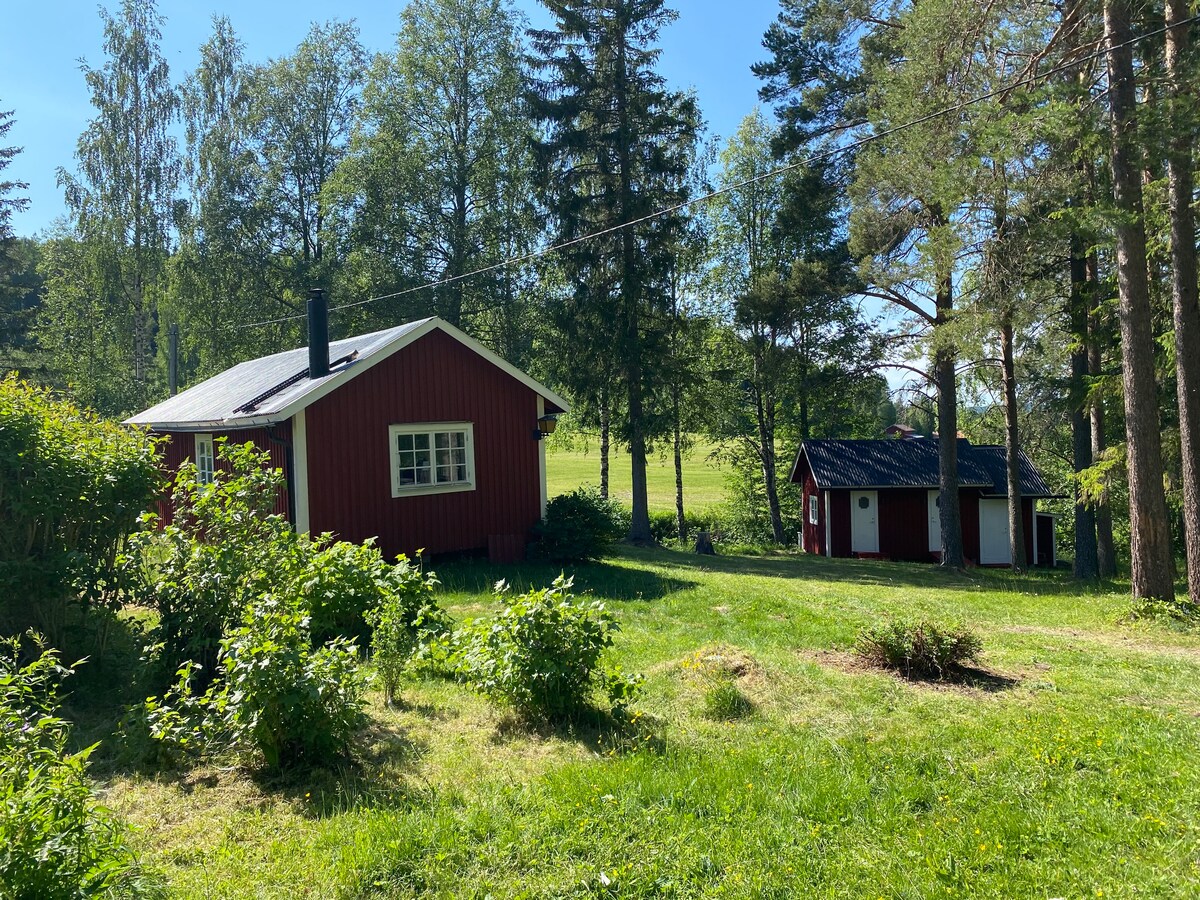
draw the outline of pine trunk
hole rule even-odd
[[[1073,471],[1077,474],[1093,465],[1092,436],[1087,415],[1088,399],[1089,344],[1088,323],[1089,301],[1087,266],[1082,237],[1073,232],[1070,244],[1070,273],[1071,287],[1069,305],[1072,344],[1071,355],[1071,378],[1069,390],[1071,416]],[[1083,580],[1095,579],[1098,574],[1096,515],[1095,506],[1081,501],[1080,492],[1076,486],[1074,512],[1074,577]]]
[[[956,355],[951,348],[940,343],[935,351],[934,374],[938,397],[937,402],[939,445],[940,520],[942,548],[941,566],[952,569],[962,569],[965,563],[961,521],[957,444],[957,398]],[[953,308],[953,289],[950,273],[941,273],[936,301],[937,311],[935,328],[946,323]]]
[[[1126,420],[1127,464],[1130,501],[1132,591],[1135,598],[1174,602],[1173,563],[1168,515],[1163,484],[1163,468],[1148,278],[1141,179],[1141,155],[1136,126],[1134,73],[1130,45],[1130,5],[1128,0],[1106,0],[1104,11],[1112,139],[1110,157],[1115,204],[1119,215],[1116,225],[1116,255],[1120,301],[1119,306]]]
[[[683,485],[682,453],[681,403],[677,387],[673,393],[674,422],[673,437],[673,446],[675,478],[676,521],[678,540],[682,543],[687,540],[687,533],[684,502]]]
[[[1190,110],[1193,89],[1184,70],[1189,49],[1189,24],[1175,25],[1188,19],[1187,3],[1182,0],[1166,0],[1166,62],[1171,122],[1168,162],[1172,296],[1183,488],[1183,513],[1187,555],[1188,596],[1192,603],[1200,604],[1200,308],[1197,304],[1197,269],[1193,203],[1193,163],[1192,144],[1196,134]]]
[[[1011,312],[1008,312],[1001,324],[1002,366],[1004,396],[1006,464],[1011,567],[1014,571],[1023,572],[1029,567],[1025,549],[1024,523],[1022,512],[1022,497],[1020,483],[1020,449],[1015,366],[1014,333]]]
[[[600,398],[599,420],[600,434],[600,493],[603,498],[608,499],[610,495],[610,448],[611,444],[610,403],[607,391],[603,391]]]

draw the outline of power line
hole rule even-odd
[[[329,308],[331,313],[449,285],[543,257],[585,242],[607,236],[714,199],[723,195],[860,148],[879,140],[898,134],[952,113],[959,112],[1059,73],[1078,67],[1081,63],[1104,56],[1110,52],[1200,21],[1200,14],[1142,34],[1108,48],[1102,48],[1042,72],[1029,75],[1003,87],[930,113],[902,124],[814,154],[792,163],[656,211],[632,220],[517,256],[468,272],[390,293]],[[305,318],[304,313],[238,326],[242,329],[278,324]],[[844,125],[839,131],[867,123],[861,121]]]

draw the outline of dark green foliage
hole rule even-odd
[[[650,516],[652,536],[657,543],[676,542],[679,537],[676,512],[660,510],[652,512]],[[693,540],[697,532],[704,530],[710,530],[717,518],[714,514],[707,512],[700,514],[693,512],[685,513],[686,540]]]
[[[583,561],[601,558],[620,535],[627,522],[620,506],[613,500],[604,498],[596,488],[590,485],[585,485],[568,493],[557,496],[549,501],[545,518],[534,529],[536,542],[531,549],[531,556],[554,561]]]
[[[259,754],[271,770],[305,763],[326,762],[348,755],[352,739],[365,723],[363,700],[365,681],[358,664],[358,647],[340,637],[314,650],[304,610],[295,602],[268,595],[248,606],[241,624],[220,641],[217,678],[202,695],[194,692],[190,681],[195,668],[189,664],[181,668],[179,684],[163,698],[149,698],[142,709],[151,739],[161,742],[166,758],[177,758],[188,753],[207,754],[227,752]]]
[[[942,678],[961,668],[964,664],[977,661],[982,648],[982,641],[976,634],[961,626],[944,626],[925,620],[910,622],[892,621],[869,627],[860,632],[855,647],[857,653],[871,663],[900,671],[906,676]]]
[[[174,520],[159,533],[156,515],[145,516],[145,528],[135,537],[134,598],[158,610],[159,620],[152,637],[160,649],[163,667],[170,673],[189,660],[199,664],[206,679],[215,671],[218,649],[227,627],[238,621],[250,600],[288,584],[306,568],[305,539],[296,535],[285,518],[272,512],[283,478],[279,470],[268,468],[268,457],[249,444],[235,445],[218,441],[217,455],[230,469],[217,468],[211,484],[202,484],[192,463],[182,465],[175,478],[173,496]]]
[[[3,611],[14,618],[17,631],[35,623],[55,643],[60,643],[67,603],[78,600],[86,604],[112,601],[117,587],[116,563],[126,539],[160,483],[153,443],[145,434],[100,420],[96,415],[10,376],[0,381],[0,597],[21,601]]]
[[[537,720],[561,720],[586,710],[598,688],[606,689],[611,699],[622,707],[635,697],[640,678],[604,672],[599,663],[619,627],[615,617],[599,602],[585,603],[571,595],[572,581],[560,575],[549,589],[535,589],[511,599],[495,619],[475,622],[466,626],[457,642],[457,667],[464,680],[477,691],[516,710],[520,715]],[[502,583],[497,588],[498,597],[508,588]]]
[[[372,660],[384,684],[385,702],[390,705],[395,702],[400,681],[415,653],[435,639],[445,636],[452,630],[452,622],[434,599],[432,592],[438,581],[433,573],[426,574],[401,555],[396,565],[391,567],[386,579],[387,591],[367,613],[367,620],[373,630],[371,638]]]
[[[152,883],[141,870],[127,844],[122,826],[94,799],[86,763],[96,745],[74,754],[66,751],[70,725],[58,715],[60,680],[73,672],[60,664],[58,654],[36,639],[38,655],[23,665],[23,649],[19,638],[0,641],[0,896],[6,900],[69,900],[93,897],[134,897],[154,894]]]

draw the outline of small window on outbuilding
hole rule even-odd
[[[197,470],[197,476],[199,484],[210,484],[214,481],[215,461],[213,439],[211,434],[196,434],[195,439],[195,462]]]
[[[808,520],[810,525],[817,525],[819,521],[819,499],[817,494],[811,494],[808,499]]]
[[[392,425],[389,429],[392,493],[395,498],[406,496],[475,490],[473,427],[471,423],[441,423],[432,424]]]

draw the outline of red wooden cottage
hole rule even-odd
[[[935,561],[941,556],[938,439],[932,438],[872,440],[808,440],[801,446],[790,479],[802,488],[804,511],[801,543],[806,552],[833,557],[861,556],[914,561]],[[964,556],[981,565],[1003,566],[1011,564],[1007,504],[1006,452],[1002,446],[976,446],[961,437],[958,441],[960,500]],[[1027,559],[1034,565],[1055,566],[1054,516],[1036,511],[1038,500],[1054,496],[1025,453],[1020,454],[1020,479]]]
[[[340,539],[357,542],[374,537],[385,555],[486,550],[498,561],[522,557],[530,531],[544,513],[547,497],[544,442],[539,439],[554,415],[569,410],[565,400],[444,321],[432,317],[382,331],[328,343],[323,298],[310,303],[310,346],[242,363],[127,420],[168,436],[164,462],[172,470],[186,460],[194,461],[202,478],[211,478],[215,467],[214,440],[255,443],[285,473],[287,487],[278,507],[301,533],[333,532]]]

